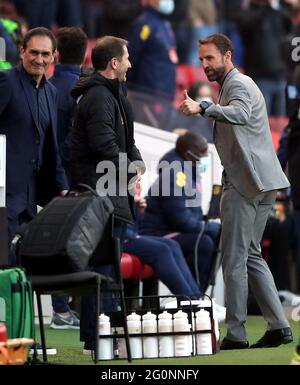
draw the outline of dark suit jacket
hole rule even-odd
[[[60,64],[55,65],[55,71],[53,76],[49,80],[56,88],[58,92],[58,119],[57,132],[58,146],[64,169],[68,176],[69,172],[69,162],[70,154],[69,156],[71,141],[71,131],[73,118],[76,105],[76,100],[71,95],[71,90],[79,80],[81,73],[80,65]]]
[[[38,124],[36,106],[32,99],[28,84],[28,76],[22,66],[19,66],[7,71],[0,72],[0,134],[6,135],[7,145],[6,186],[7,194],[18,194],[26,191],[28,184],[33,176],[36,176],[37,184],[37,204],[42,205],[46,204],[53,196],[57,195],[60,191],[68,188],[68,186],[57,149],[56,129],[57,123],[57,95],[55,87],[48,82],[45,83],[46,96],[50,112],[51,127],[47,131],[44,145],[42,167],[36,172],[36,162],[38,158],[40,139],[40,134]]]

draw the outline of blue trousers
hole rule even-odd
[[[198,233],[182,233],[172,239],[176,240],[179,243],[182,249],[188,265],[190,268],[200,288],[202,294],[204,294],[208,286],[209,277],[213,267],[215,253],[217,249],[220,235],[220,224],[212,222],[208,222],[205,226],[204,232],[199,242],[197,250],[195,250],[199,235]]]
[[[169,289],[174,295],[183,295],[191,297],[198,300],[201,294],[198,286],[192,275],[190,270],[186,262],[179,244],[173,240],[160,237],[143,235],[128,239],[124,244],[123,249],[126,252],[135,254],[140,258],[142,262],[153,266],[159,278]]]
[[[284,116],[286,112],[286,102],[285,98],[286,80],[275,80],[263,78],[254,78],[255,82],[262,92],[265,99],[268,115],[269,116]]]
[[[65,313],[70,311],[70,307],[68,304],[68,297],[64,296],[56,296],[52,295],[51,297],[52,303],[53,311],[57,313]]]

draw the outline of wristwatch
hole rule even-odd
[[[199,105],[200,105],[201,109],[200,114],[203,115],[204,115],[204,114],[206,110],[211,104],[210,102],[204,100],[202,101],[201,101]]]

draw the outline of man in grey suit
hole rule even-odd
[[[185,99],[179,108],[186,115],[200,114],[205,117],[214,119],[214,137],[215,145],[224,167],[222,182],[223,186],[221,209],[222,233],[221,237],[222,263],[226,292],[225,296],[227,311],[227,335],[222,342],[221,350],[249,348],[245,327],[247,311],[248,281],[268,325],[267,330],[263,337],[250,347],[252,348],[273,347],[292,342],[292,333],[280,302],[273,278],[266,263],[261,256],[260,243],[267,219],[276,198],[276,190],[289,187],[289,183],[282,171],[273,147],[265,102],[261,92],[252,79],[240,73],[234,66],[232,60],[233,50],[231,41],[225,35],[216,34],[200,41],[199,56],[209,81],[216,81],[221,85],[218,104],[206,102],[197,103],[185,93]]]

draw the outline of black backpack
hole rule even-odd
[[[114,209],[110,199],[106,196],[99,196],[95,190],[85,185],[79,185],[81,190],[69,192],[65,197],[57,197],[50,201],[26,226],[21,237],[21,241],[18,252],[21,264],[29,273],[40,274],[57,274],[84,271],[87,270],[91,258],[93,258],[95,264],[97,264],[97,259],[94,253],[102,238],[105,233],[107,237],[107,229]],[[97,256],[101,261],[101,255]]]

